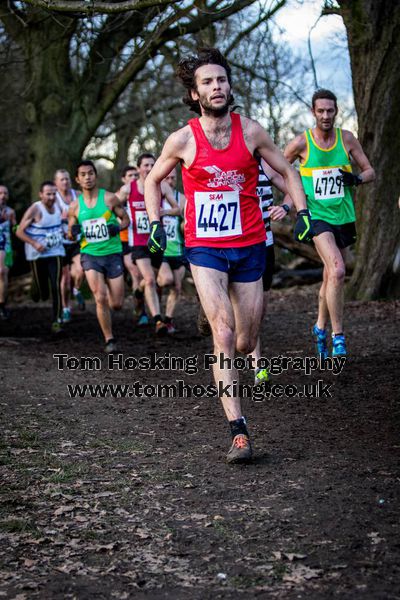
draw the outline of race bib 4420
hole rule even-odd
[[[82,227],[85,238],[88,243],[96,243],[106,241],[109,239],[109,234],[106,221],[104,217],[90,219],[82,221]]]
[[[338,198],[344,198],[345,194],[344,187],[339,170],[339,168],[326,168],[322,169],[316,169],[312,170],[314,195],[315,199],[324,200]]]
[[[196,221],[196,234],[197,238],[225,237],[242,234],[239,191],[225,191],[223,192],[195,192],[194,196]]]

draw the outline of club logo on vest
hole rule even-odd
[[[221,169],[214,165],[215,166],[208,166],[203,168],[210,174],[214,174],[214,178],[209,180],[206,187],[216,188],[226,186],[236,191],[240,191],[244,188],[239,184],[245,182],[245,177],[242,173],[238,173],[237,170],[222,171]]]

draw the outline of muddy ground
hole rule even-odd
[[[282,398],[244,402],[256,455],[253,465],[228,467],[224,461],[230,439],[219,402],[212,399],[69,398],[67,383],[170,383],[182,378],[189,383],[210,383],[210,373],[203,370],[191,377],[178,371],[108,371],[92,303],[84,314],[76,312],[64,339],[53,339],[48,332],[50,307],[29,304],[12,306],[12,321],[0,324],[0,360],[2,424],[1,461],[2,484],[0,526],[1,570],[1,597],[23,600],[32,598],[123,599],[311,598],[400,599],[399,439],[398,330],[399,302],[348,303],[346,307],[347,329],[351,357],[340,376],[314,371],[310,376],[291,370],[275,378],[276,383],[303,384],[321,379],[332,386],[333,398]],[[262,332],[264,356],[309,356],[314,352],[308,332],[315,317],[316,286],[273,292]],[[179,333],[172,339],[155,339],[151,329],[138,329],[132,324],[130,303],[115,318],[115,330],[124,356],[163,355],[202,356],[210,351],[210,340],[199,337],[195,327],[196,303],[188,298],[179,308]],[[99,371],[57,370],[54,353],[102,358],[104,367]],[[243,381],[251,382],[251,374],[243,372]]]

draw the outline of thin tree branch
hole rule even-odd
[[[211,13],[203,13],[201,17],[196,16],[191,22],[186,25],[179,24],[171,28],[165,29],[165,27],[159,28],[153,38],[149,40],[145,47],[141,50],[140,54],[136,54],[134,57],[118,75],[114,80],[105,87],[103,98],[100,103],[102,106],[99,110],[109,109],[115,99],[138,72],[142,70],[149,59],[157,54],[158,50],[167,42],[190,33],[196,33],[210,24],[223,19],[238,12],[247,6],[253,4],[256,0],[239,0],[234,2],[229,6],[219,11]],[[179,11],[179,15],[173,20],[176,21],[184,13],[188,13],[188,7]]]
[[[269,79],[263,76],[252,68],[242,64],[239,64],[233,61],[230,61],[230,64],[236,68],[250,74],[253,77],[268,84],[273,83],[281,85],[289,89],[293,94],[297,100],[303,104],[308,108],[310,108],[310,106],[296,91],[291,85],[283,81],[279,80],[275,80]]]
[[[115,2],[107,2],[99,0],[91,0],[90,2],[83,0],[23,0],[27,4],[39,8],[52,11],[91,15],[96,14],[115,14],[128,11],[139,10],[146,8],[176,4],[181,0],[123,0]]]
[[[313,75],[314,81],[315,89],[318,89],[319,86],[318,83],[316,70],[315,63],[312,51],[311,40],[311,34],[313,30],[317,25],[322,15],[320,15],[315,22],[309,31],[308,36],[308,49],[310,57]]]
[[[238,44],[243,38],[247,36],[261,24],[269,19],[279,10],[285,5],[287,0],[280,0],[275,7],[270,10],[262,16],[256,21],[251,24],[245,29],[240,32],[232,42],[225,50],[225,54],[228,55]]]

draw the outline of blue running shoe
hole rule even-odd
[[[71,313],[71,309],[66,307],[67,308],[63,308],[62,315],[62,319],[63,323],[67,323],[71,322],[72,317]]]
[[[149,319],[146,313],[142,313],[139,318],[137,322],[137,325],[140,326],[147,326],[149,323]]]
[[[74,293],[75,299],[77,303],[79,310],[84,311],[86,307],[84,298],[83,297],[82,293],[78,290],[75,290],[74,288]]]
[[[345,336],[342,334],[337,334],[339,335],[332,334],[332,357],[343,357],[347,356],[347,352],[345,340]]]
[[[316,345],[316,350],[320,360],[325,360],[329,355],[327,343],[327,333],[325,329],[319,329],[315,323],[312,329],[312,334],[314,341]]]

